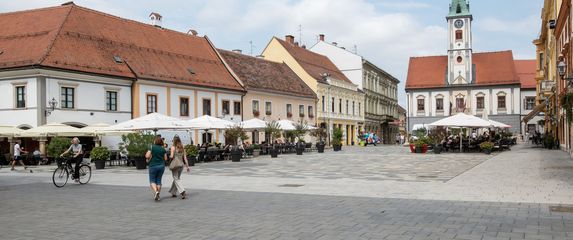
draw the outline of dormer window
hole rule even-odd
[[[123,63],[123,61],[121,57],[116,55],[116,56],[113,57],[114,61],[117,63]]]
[[[161,27],[162,17],[159,13],[152,12],[149,16],[151,23],[151,25],[159,27]]]
[[[194,70],[190,67],[186,70],[191,74],[195,74]]]

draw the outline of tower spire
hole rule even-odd
[[[454,18],[462,16],[469,16],[471,19],[472,14],[470,12],[470,7],[469,0],[468,1],[464,0],[452,0],[452,3],[450,4],[449,11],[447,18]]]

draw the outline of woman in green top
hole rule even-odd
[[[167,155],[165,150],[163,147],[163,142],[162,137],[156,136],[153,144],[150,150],[147,151],[146,155],[146,159],[149,166],[149,174],[150,188],[154,194],[154,198],[157,202],[160,200],[161,182],[162,178],[165,168],[165,163],[167,160]]]

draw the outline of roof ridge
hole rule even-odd
[[[40,59],[37,64],[42,64],[46,59],[50,53],[62,30],[64,25],[67,21],[70,15],[72,10],[75,5],[71,4],[73,5],[62,5],[65,7],[69,6],[69,8],[68,12],[62,21],[62,22],[58,28],[56,35],[55,33],[53,38],[50,42],[49,45],[46,50],[46,51]]]
[[[71,6],[76,7],[82,10],[88,11],[97,14],[117,19],[122,21],[135,23],[146,27],[155,29],[159,29],[176,33],[185,36],[199,38],[203,38],[204,40],[204,37],[199,36],[191,35],[175,30],[167,28],[153,26],[149,24],[135,20],[121,17],[111,14],[90,8],[77,5],[73,5]]]
[[[252,58],[253,59],[262,61],[274,64],[282,64],[279,62],[271,61],[266,59],[257,57],[244,54],[240,53],[236,53],[236,52],[224,49],[218,48],[216,49],[219,51],[220,51],[236,55],[240,57]]]

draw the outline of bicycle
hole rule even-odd
[[[65,186],[69,178],[73,179],[74,168],[73,168],[71,163],[67,164],[68,161],[58,161],[58,167],[54,170],[52,179],[55,186],[60,188]],[[79,176],[78,180],[81,185],[87,184],[91,178],[91,165],[81,162],[79,170]],[[69,158],[66,160],[70,160]]]

